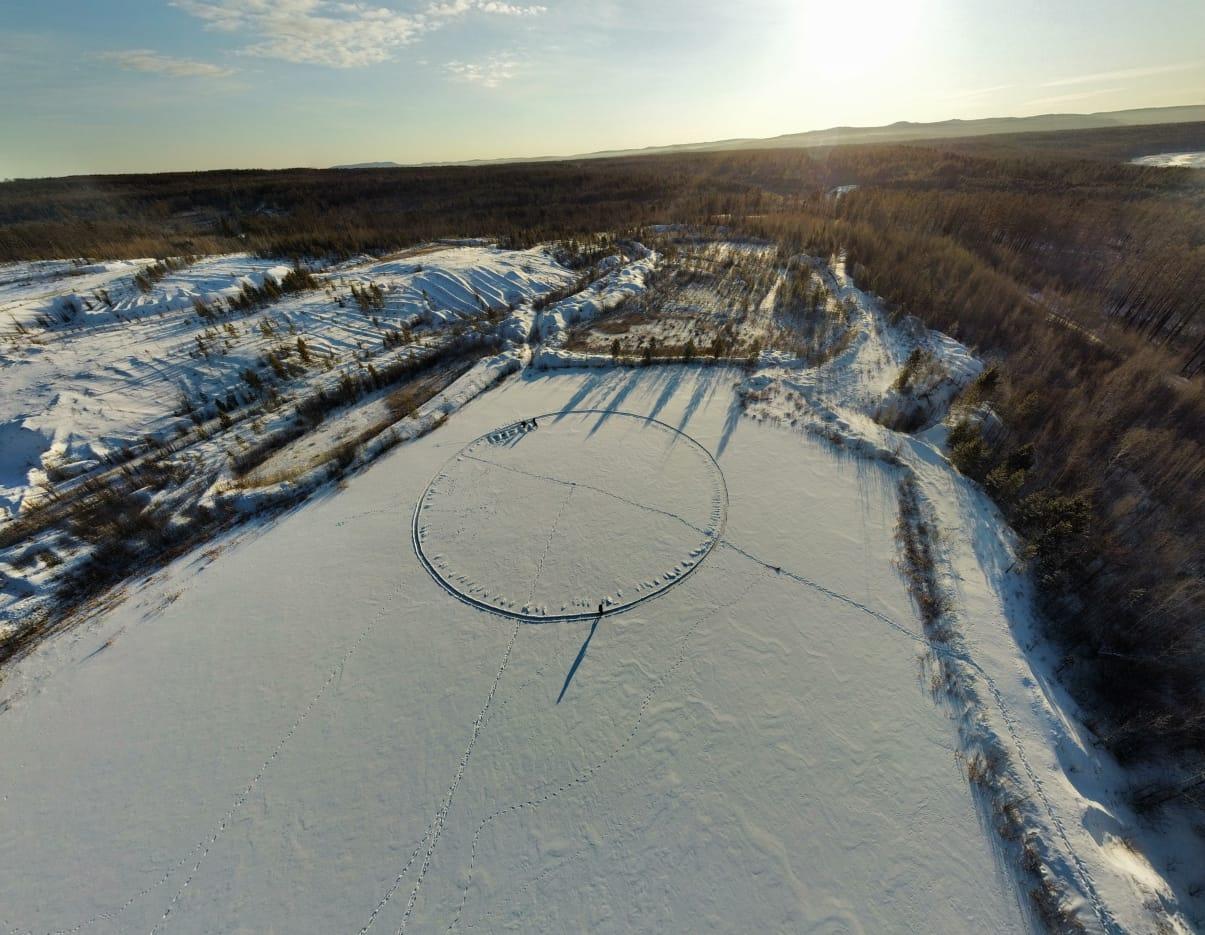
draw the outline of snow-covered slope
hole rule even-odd
[[[1175,152],[1158,154],[1139,157],[1131,160],[1134,164],[1161,167],[1174,167],[1205,168],[1205,152]]]

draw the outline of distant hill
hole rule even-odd
[[[742,138],[621,150],[611,150],[569,155],[471,160],[460,162],[426,163],[421,165],[486,165],[506,163],[573,160],[693,152],[816,147],[868,143],[892,143],[934,139],[953,139],[1001,134],[1079,130],[1205,121],[1205,105],[1147,108],[1087,114],[1049,114],[1024,117],[1004,117],[967,120],[954,119],[928,123],[901,121],[886,126],[870,127],[844,126],[764,138]],[[392,162],[376,162],[335,168],[386,168],[399,165]]]
[[[382,161],[378,162],[369,162],[353,164],[332,166],[331,169],[343,169],[347,170],[362,169],[399,168],[404,167],[400,163],[389,161]]]
[[[879,127],[839,127],[758,139],[748,138],[586,154],[577,158],[589,158],[640,154],[780,148],[795,148],[863,143],[884,143],[1032,132],[1075,130],[1204,121],[1205,105],[1176,107],[1152,108],[1088,114],[1052,114],[1023,117],[986,118],[971,120],[956,119],[926,123],[902,121]]]

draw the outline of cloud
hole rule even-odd
[[[240,50],[241,54],[337,68],[363,67],[390,60],[399,48],[410,44],[449,20],[473,12],[512,16],[530,16],[546,12],[546,8],[538,5],[524,6],[493,0],[438,0],[420,13],[403,13],[386,7],[342,0],[172,0],[173,6],[205,22],[207,29],[253,37],[253,41]]]
[[[500,55],[491,57],[480,63],[469,63],[458,61],[451,61],[444,65],[445,71],[455,79],[488,88],[496,88],[503,82],[513,78],[517,70],[517,61],[510,55]]]
[[[535,16],[547,12],[547,7],[543,5],[522,5],[494,0],[444,0],[430,4],[426,13],[433,18],[448,18],[463,15],[472,11],[477,11],[490,14],[512,16]]]
[[[502,2],[494,2],[494,0],[487,0],[487,2],[477,2],[476,8],[486,13],[515,16],[524,16],[539,15],[547,12],[547,7],[542,5],[518,5]]]
[[[945,99],[949,100],[962,99],[997,93],[1015,87],[1015,85],[1009,84],[966,90],[961,90],[947,95]]]
[[[173,77],[190,77],[219,78],[228,77],[236,73],[236,69],[188,59],[170,57],[148,49],[136,49],[101,53],[98,58],[117,64],[122,69],[166,75]]]
[[[388,60],[396,48],[415,41],[424,30],[423,18],[361,3],[335,2],[328,0],[174,0],[173,5],[205,22],[211,30],[248,35],[259,39],[241,50],[243,54],[341,68],[365,66]]]
[[[1025,106],[1043,106],[1091,98],[1124,90],[1119,87],[1108,88],[1039,98],[1025,102]]]
[[[1051,81],[1043,83],[1040,87],[1055,87],[1104,81],[1112,81],[1130,78],[1138,78],[1193,69],[1201,66],[1199,62],[1189,62],[1166,65],[1154,66],[1081,75]]]

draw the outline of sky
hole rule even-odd
[[[371,161],[419,162],[568,154],[741,137],[763,137],[833,126],[1121,109],[1205,103],[1205,0],[899,0],[373,0],[4,0],[0,5],[0,178],[240,167],[324,166]]]

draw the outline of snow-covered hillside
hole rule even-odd
[[[196,310],[238,295],[243,283],[261,287],[267,275],[281,281],[292,267],[243,255],[203,259],[166,274],[144,294],[133,283],[137,264],[117,263],[74,268],[40,263],[0,270],[4,285],[0,322],[11,329],[0,352],[0,370],[6,391],[0,399],[0,432],[18,435],[40,449],[3,456],[1,505],[14,511],[31,487],[44,479],[47,462],[74,472],[141,438],[168,430],[182,420],[184,400],[220,399],[232,391],[246,390],[241,374],[276,346],[306,340],[312,354],[346,362],[367,351],[379,357],[383,331],[391,327],[437,325],[493,307],[508,307],[574,281],[545,251],[512,252],[481,246],[410,251],[400,258],[342,264],[324,277],[322,287],[231,318],[204,318]],[[352,285],[379,285],[384,295],[380,306],[359,314],[347,293]],[[95,297],[102,289],[110,299],[108,305]],[[64,308],[80,309],[64,321]],[[344,307],[331,301],[337,293]]]
[[[366,257],[318,273],[289,292],[290,277],[303,280],[288,264],[241,255],[182,260],[165,265],[38,263],[4,267],[0,320],[11,326],[0,347],[0,521],[21,514],[31,526],[38,521],[29,510],[115,476],[120,469],[139,469],[131,486],[152,490],[152,504],[182,516],[215,484],[231,480],[230,464],[293,434],[300,406],[314,422],[330,407],[319,397],[366,397],[356,412],[341,411],[340,426],[366,428],[383,420],[371,407],[384,401],[391,374],[437,361],[451,378],[459,359],[498,349],[492,323],[539,296],[573,287],[580,274],[563,267],[548,250],[509,251],[482,244],[450,246],[436,244],[378,260]],[[0,582],[14,583],[0,590],[0,634],[27,619],[57,585],[89,558],[89,549],[50,522],[13,542],[0,541]],[[251,479],[305,471],[309,459],[320,462],[347,441],[338,431],[296,459],[287,450]],[[174,475],[170,490],[156,491],[143,475]]]
[[[1021,932],[1041,929],[1035,904],[1090,932],[1191,931],[1198,871],[1183,862],[1189,829],[1143,827],[1125,808],[1125,774],[1093,745],[1054,674],[1013,537],[981,490],[953,471],[941,452],[944,409],[981,368],[968,349],[913,322],[892,323],[835,261],[814,264],[820,311],[834,329],[793,353],[778,295],[798,264],[756,284],[735,265],[715,289],[692,280],[686,293],[725,335],[724,294],[748,296],[730,356],[746,363],[640,365],[566,335],[649,287],[661,257],[631,249],[589,287],[536,311],[531,297],[578,284],[550,255],[466,247],[326,272],[388,286],[385,314],[443,334],[449,310],[515,304],[498,325],[509,341],[392,429],[408,440],[288,514],[249,521],[127,587],[119,604],[52,638],[9,668],[0,689],[0,923],[9,933],[169,931],[592,931]],[[902,551],[912,508],[934,529],[932,583],[943,595],[940,622],[920,612]],[[331,293],[312,290],[280,301],[298,328],[331,316],[329,344],[358,340],[331,309]],[[372,423],[389,410],[376,396],[316,430]],[[681,329],[680,303],[663,326],[650,316],[639,340]],[[45,350],[0,370],[68,357],[45,335]],[[55,363],[63,389],[95,367]],[[554,346],[531,353],[525,342],[533,328]],[[220,378],[200,362],[195,380]],[[888,429],[904,419],[918,435]]]

